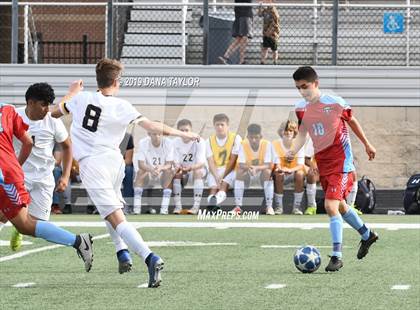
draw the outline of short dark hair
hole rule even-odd
[[[180,119],[182,120],[178,121],[177,125],[177,129],[181,128],[183,126],[190,126],[192,129],[192,124],[190,120],[186,119]]]
[[[260,125],[256,124],[250,124],[247,129],[248,135],[260,135],[262,130]]]
[[[47,83],[37,83],[30,85],[25,94],[26,104],[30,100],[40,101],[44,101],[45,104],[51,104],[54,102],[55,98],[55,94],[53,88]]]
[[[301,67],[300,67],[295,71],[293,75],[293,79],[296,81],[303,80],[310,82],[316,82],[314,81],[318,80],[318,76],[316,72],[312,67],[308,66],[303,66]]]
[[[223,122],[223,121],[227,123],[228,125],[229,123],[229,119],[227,115],[223,113],[218,114],[214,115],[213,120],[213,124],[215,124],[217,122]]]

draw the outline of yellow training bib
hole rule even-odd
[[[210,136],[210,144],[213,154],[213,158],[217,167],[222,167],[226,166],[229,161],[236,136],[236,133],[229,132],[228,134],[228,138],[226,142],[223,146],[219,146],[216,140],[216,135],[214,135]]]

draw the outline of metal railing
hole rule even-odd
[[[146,1],[126,2],[19,2],[19,7],[24,7],[23,38],[19,39],[15,29],[11,39],[12,62],[16,62],[18,41],[24,43],[24,62],[36,61],[36,39],[32,27],[43,33],[46,41],[58,41],[57,37],[51,39],[43,32],[48,31],[48,20],[59,11],[68,12],[61,18],[72,27],[60,30],[64,41],[76,41],[71,35],[79,37],[86,33],[95,41],[104,42],[103,56],[118,58],[128,63],[185,64],[211,64],[226,48],[231,41],[231,27],[234,17],[233,13],[234,7],[252,6],[255,11],[261,3],[242,4],[230,3],[213,0],[194,1],[182,0],[173,2]],[[303,2],[270,4],[278,9],[281,21],[279,46],[280,64],[355,65],[402,65],[411,66],[420,65],[420,1],[415,0],[395,1],[387,1],[382,4],[364,4],[347,2],[313,0],[312,3]],[[247,64],[259,64],[262,38],[262,18],[254,15],[254,35],[247,45]],[[397,26],[402,27],[401,32],[386,28],[385,17],[394,16],[391,21],[396,22],[395,17],[399,18]],[[0,6],[12,6],[16,1],[0,2]],[[14,10],[12,15],[18,14],[18,10]],[[16,18],[13,29],[17,27]]]

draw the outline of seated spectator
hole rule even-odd
[[[301,207],[301,203],[303,195],[303,190],[305,174],[304,161],[304,148],[301,148],[292,161],[287,160],[286,155],[291,148],[298,133],[298,126],[296,122],[292,121],[289,121],[282,123],[278,131],[279,137],[281,138],[272,142],[273,155],[275,167],[274,174],[274,194],[276,206],[275,210],[275,214],[283,214],[283,200],[284,186],[294,181],[295,189],[293,207],[292,213],[298,215],[302,215]]]
[[[134,214],[141,214],[141,200],[144,188],[148,185],[152,186],[158,182],[163,188],[163,194],[160,211],[160,214],[168,214],[168,209],[172,192],[172,181],[174,176],[173,161],[173,146],[171,140],[162,136],[161,134],[153,133],[148,133],[148,137],[144,138],[139,141],[139,152],[134,156],[136,164],[134,167],[136,171],[136,175],[134,183],[134,197],[133,210]]]
[[[232,212],[241,213],[242,209],[242,204],[244,193],[244,189],[249,186],[251,182],[258,182],[264,189],[266,208],[265,213],[269,215],[274,215],[274,211],[272,207],[273,195],[273,182],[271,178],[272,153],[270,141],[262,139],[261,126],[257,124],[250,124],[247,129],[247,139],[243,140],[239,151],[238,162],[234,191],[235,197],[235,207]]]

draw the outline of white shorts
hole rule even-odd
[[[27,190],[31,197],[31,202],[28,208],[28,211],[30,215],[37,218],[41,220],[48,221],[50,217],[52,201],[52,198],[55,186],[54,182],[50,183],[32,182],[28,180],[25,180],[25,186]]]
[[[235,180],[236,176],[236,171],[234,170],[232,171],[222,180],[229,184],[230,187],[233,187],[234,185]],[[209,187],[218,187],[218,184],[216,184],[216,181],[212,173],[210,172],[209,171],[207,178],[207,182]],[[225,167],[218,167],[217,170],[219,176],[223,176],[225,169]]]
[[[125,173],[125,163],[122,156],[119,152],[111,151],[102,154],[88,157],[81,160],[79,164],[80,168],[80,176],[83,184],[87,191],[89,196],[102,218],[104,219],[115,211],[124,207],[124,200],[121,192],[121,188]]]

